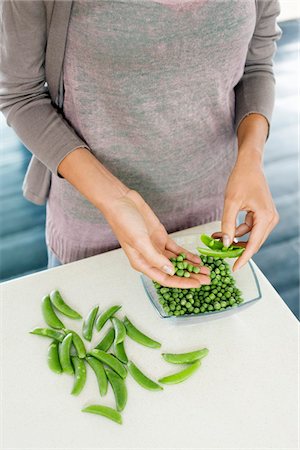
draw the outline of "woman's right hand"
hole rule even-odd
[[[137,191],[129,190],[121,197],[114,200],[110,205],[109,210],[105,212],[105,216],[129,260],[132,267],[136,270],[143,273],[163,286],[182,288],[194,288],[198,287],[202,284],[210,284],[209,271],[207,267],[201,266],[199,275],[192,273],[190,278],[186,278],[174,276],[174,267],[168,258],[178,256],[182,251],[186,254],[189,261],[195,265],[200,266],[201,262],[200,258],[176,244],[167,233],[164,227],[149,206]]]
[[[151,209],[137,192],[129,189],[117,178],[86,148],[79,147],[70,152],[60,163],[57,172],[71,184],[104,215],[114,232],[128,258],[131,265],[135,270],[143,273],[164,286],[182,288],[189,288],[198,287],[202,284],[210,284],[209,269],[202,266],[199,274],[192,273],[189,279],[171,275],[174,271],[173,265],[169,259],[182,252],[186,253],[188,259],[191,263],[200,265],[201,261],[199,257],[179,246],[169,237],[165,229]]]

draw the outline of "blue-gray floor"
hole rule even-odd
[[[299,233],[298,224],[299,211],[298,206],[298,184],[297,123],[297,91],[299,72],[297,75],[297,47],[299,39],[299,21],[293,20],[280,23],[284,35],[278,44],[278,49],[275,60],[276,86],[277,95],[272,124],[271,134],[266,146],[265,161],[265,169],[281,220],[277,227],[254,259],[297,317],[299,317],[299,269],[298,252],[299,244],[298,237]],[[6,125],[3,117],[0,113],[1,140],[0,145],[0,193],[1,221],[0,225],[1,241],[1,281],[47,268],[47,256],[44,233],[45,219],[45,206],[37,206],[23,198],[21,188],[25,172],[31,155],[16,137],[12,129]]]

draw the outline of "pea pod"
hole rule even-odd
[[[176,364],[179,364],[192,363],[204,357],[208,354],[208,348],[204,348],[199,350],[191,352],[175,354],[173,353],[163,353],[162,355],[164,359],[168,362]]]
[[[77,354],[79,358],[84,358],[86,355],[86,351],[85,346],[81,338],[75,331],[67,329],[64,329],[65,333],[67,334],[71,333],[73,338],[72,342],[76,350]]]
[[[87,355],[86,360],[95,373],[97,380],[98,385],[100,394],[102,396],[106,395],[107,391],[108,385],[107,377],[102,363],[97,359],[92,356],[88,356]]]
[[[202,234],[201,237],[201,241],[208,247],[214,250],[222,250],[222,249],[224,246],[222,241],[218,240],[215,239],[205,234]]]
[[[199,368],[201,364],[201,360],[200,359],[195,362],[189,365],[188,367],[183,370],[171,375],[162,378],[158,380],[160,383],[169,384],[176,384],[184,381],[188,378]]]
[[[47,295],[42,298],[42,312],[44,319],[48,326],[52,327],[53,328],[60,329],[64,328],[64,325],[58,317],[54,311],[52,305],[49,295]]]
[[[128,370],[131,375],[137,383],[141,385],[145,389],[158,391],[159,390],[163,390],[163,387],[158,384],[149,378],[141,372],[135,364],[131,361],[129,361],[128,364]]]
[[[124,342],[121,342],[117,344],[115,342],[114,347],[114,351],[115,355],[122,363],[127,364],[128,360],[128,358],[126,354],[124,346]]]
[[[72,356],[72,362],[74,367],[75,373],[75,379],[73,387],[71,393],[73,395],[79,395],[83,388],[86,382],[86,372],[85,361],[76,356]]]
[[[127,335],[133,340],[145,346],[153,348],[158,348],[162,345],[158,342],[149,337],[136,328],[125,315],[124,322],[124,324],[126,328]]]
[[[114,328],[110,328],[109,330],[102,340],[96,345],[95,349],[103,350],[103,351],[107,352],[111,346],[114,340],[115,333]]]
[[[89,313],[83,324],[82,333],[83,337],[88,341],[91,341],[92,339],[93,329],[96,317],[98,312],[99,306],[97,306],[93,308]]]
[[[108,379],[111,385],[114,392],[116,403],[116,407],[118,411],[122,411],[125,407],[127,402],[127,389],[124,380],[117,374],[112,370],[106,367],[105,371]]]
[[[126,378],[127,374],[127,371],[123,364],[113,355],[105,353],[104,351],[96,349],[93,349],[89,354],[93,356],[102,362],[110,367],[123,378]]]
[[[113,306],[108,309],[101,314],[99,316],[96,321],[95,325],[97,330],[100,331],[104,325],[107,321],[111,317],[121,308],[121,305],[117,305]]]
[[[52,303],[58,311],[59,311],[66,316],[73,319],[81,319],[82,317],[79,313],[66,304],[58,290],[53,290],[50,294],[50,298]]]
[[[111,320],[112,323],[114,327],[115,332],[115,336],[114,340],[116,344],[118,344],[124,341],[126,334],[126,329],[122,321],[115,317],[114,316]]]
[[[74,374],[74,370],[71,361],[71,357],[70,353],[73,336],[71,332],[65,336],[65,337],[59,347],[59,358],[62,368],[63,372],[70,374]]]
[[[199,247],[197,247],[198,252],[203,255],[206,256],[210,256],[216,258],[234,258],[239,256],[244,252],[245,248],[243,247],[234,247],[232,250],[228,249],[228,251],[217,250],[207,249]]]
[[[60,362],[58,352],[58,343],[57,341],[53,341],[50,345],[48,349],[48,356],[47,361],[48,359],[48,365],[50,369],[51,370],[56,373],[58,373],[58,374],[62,372],[62,368]]]
[[[54,330],[49,328],[35,328],[28,333],[46,337],[51,338],[60,342],[62,342],[65,336],[65,334],[59,331]]]
[[[118,423],[118,424],[122,424],[122,418],[120,413],[114,409],[107,406],[101,405],[89,405],[80,411],[95,414],[97,414],[105,417]]]

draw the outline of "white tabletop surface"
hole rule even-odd
[[[262,291],[262,299],[239,313],[222,319],[180,326],[161,319],[150,303],[143,289],[139,274],[131,268],[123,251],[120,249],[2,283],[1,288],[1,337],[2,449],[193,449],[297,449],[297,386],[298,322],[275,290],[257,267],[255,268]],[[59,289],[66,300],[84,315],[97,303],[102,310],[113,304],[122,304],[124,313],[138,326],[163,344],[160,350],[142,347],[128,338],[126,342],[127,353],[147,374],[156,379],[178,368],[162,360],[161,351],[185,351],[196,348],[207,347],[209,352],[198,372],[182,384],[167,386],[160,392],[151,392],[143,389],[128,375],[128,403],[123,413],[123,426],[119,425],[99,416],[81,413],[81,408],[91,403],[102,403],[114,407],[114,399],[110,389],[105,398],[99,397],[95,378],[89,367],[87,384],[78,398],[70,395],[73,379],[69,375],[55,375],[47,368],[46,353],[50,340],[27,333],[36,326],[45,326],[41,314],[40,299],[54,288]],[[220,229],[217,223],[191,229],[173,234],[179,235],[202,231],[209,232]],[[80,331],[78,321],[64,320],[67,326]]]

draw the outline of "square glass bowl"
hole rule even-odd
[[[151,279],[142,273],[141,278],[144,288],[149,299],[161,318],[166,319],[171,319],[177,322],[192,323],[204,320],[215,319],[229,316],[245,309],[249,306],[253,304],[261,298],[261,291],[257,277],[252,263],[249,261],[248,263],[236,272],[232,273],[235,280],[237,288],[241,290],[244,301],[238,305],[221,311],[208,311],[204,313],[195,313],[176,316],[167,314],[160,303],[154,286]],[[200,234],[198,233],[173,238],[177,244],[190,251],[198,255],[196,248],[204,245],[200,240]],[[232,267],[236,258],[227,258],[226,261]]]

